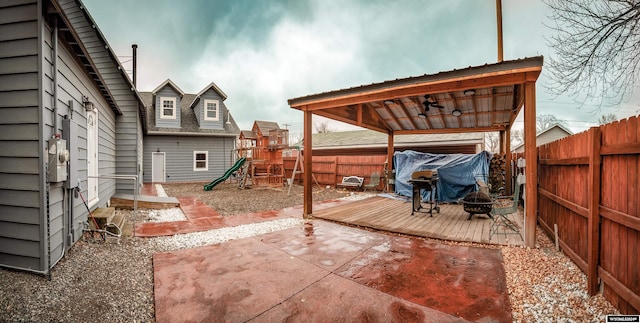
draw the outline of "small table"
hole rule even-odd
[[[422,201],[421,190],[426,190],[430,192],[430,198],[429,203],[430,207],[428,212],[432,218],[434,209],[438,214],[440,210],[438,205],[437,196],[437,177],[432,177],[430,178],[422,178],[412,179],[408,181],[412,186],[412,211],[411,215],[423,208],[422,205]]]

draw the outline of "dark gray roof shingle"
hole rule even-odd
[[[180,109],[181,128],[170,128],[156,127],[155,122],[155,108],[154,96],[152,92],[140,92],[140,95],[147,107],[147,120],[148,132],[176,133],[177,136],[181,133],[188,133],[192,135],[198,133],[202,134],[203,136],[222,135],[238,135],[240,130],[233,117],[229,114],[231,124],[223,123],[224,129],[201,129],[196,118],[194,111],[190,106],[196,97],[196,94],[184,94],[181,100]]]

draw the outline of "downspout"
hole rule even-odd
[[[58,54],[58,41],[59,43],[58,34],[58,20],[56,15],[53,18],[52,42],[53,78],[53,105],[52,103],[53,111],[53,133],[54,135],[58,134]],[[60,260],[64,257],[67,245],[66,242],[67,238],[65,234],[63,237],[62,250],[59,258],[52,262],[51,261],[51,250],[50,239],[51,235],[50,230],[50,218],[49,207],[50,209],[48,198],[47,200],[47,240],[49,245],[47,249],[49,262],[47,270],[49,270]],[[71,208],[69,204],[66,211],[64,208],[65,202],[69,194],[66,189],[62,188],[63,192],[63,196],[62,200],[63,206],[63,219]],[[50,184],[47,184],[47,192],[48,192]],[[69,219],[68,226],[73,219]],[[63,234],[65,230],[63,220]]]
[[[39,161],[38,166],[40,170],[39,179],[39,207],[40,225],[38,233],[41,239],[40,246],[40,253],[39,265],[43,270],[28,268],[14,267],[3,264],[3,267],[13,268],[21,270],[25,270],[44,275],[48,275],[49,269],[45,267],[49,260],[45,258],[45,252],[48,248],[46,239],[42,239],[46,232],[45,224],[46,218],[46,203],[47,199],[46,194],[47,182],[45,157],[49,156],[44,149],[45,128],[44,119],[44,109],[40,109],[38,127],[39,131],[38,138],[38,159]],[[38,80],[42,80],[38,84],[38,107],[42,108],[44,106],[43,87],[44,73],[43,44],[44,19],[42,14],[38,14],[38,39],[39,45],[37,48],[37,54],[38,60],[37,62]],[[37,5],[37,13],[43,12],[42,8],[43,4],[40,0]]]

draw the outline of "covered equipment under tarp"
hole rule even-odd
[[[408,182],[412,177],[412,173],[421,170],[436,170],[438,174],[437,191],[437,199],[441,202],[451,202],[458,201],[475,188],[476,180],[481,179],[486,182],[489,169],[489,162],[492,157],[491,153],[484,151],[477,154],[437,154],[423,153],[409,150],[394,153],[394,163],[396,171],[395,193],[405,196],[412,197],[412,185]],[[428,198],[429,192],[423,192],[423,198]]]

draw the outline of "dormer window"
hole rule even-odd
[[[204,119],[210,121],[218,121],[219,119],[220,112],[219,105],[219,101],[217,100],[204,100]]]
[[[160,117],[162,119],[176,119],[176,98],[168,97],[161,97],[160,100],[160,104],[161,108]]]

